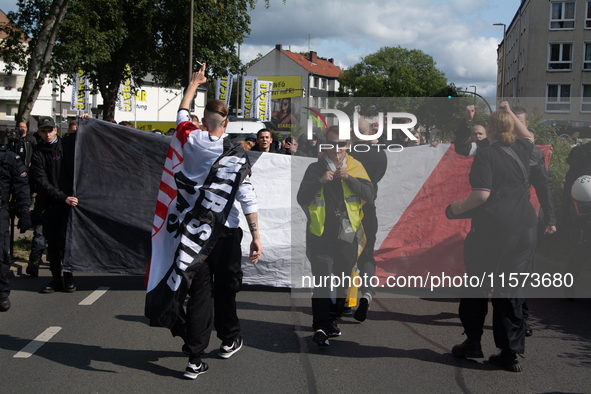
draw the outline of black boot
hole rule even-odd
[[[8,298],[8,297],[4,298],[0,298],[0,311],[4,312],[9,310],[11,306],[10,301]]]
[[[456,345],[452,348],[452,355],[456,357],[466,358],[464,357],[473,358],[483,358],[484,356],[481,347],[481,342],[476,340],[470,339],[466,339],[462,344]]]
[[[70,272],[65,272],[63,273],[64,279],[65,291],[71,293],[75,291],[76,289],[73,278],[73,274]]]
[[[39,266],[41,262],[41,258],[36,258],[31,260],[30,260],[27,266],[26,271],[27,274],[32,277],[38,277],[39,270]]]
[[[53,293],[56,291],[62,291],[64,287],[63,284],[61,276],[54,276],[53,280],[45,286],[43,288],[41,292],[44,293]]]

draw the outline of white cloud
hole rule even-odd
[[[497,14],[487,15],[500,3],[483,0],[460,0],[434,1],[420,0],[372,1],[368,2],[346,1],[288,0],[286,5],[272,3],[269,10],[259,6],[252,14],[251,34],[246,43],[251,46],[272,48],[280,42],[285,48],[291,43],[293,51],[308,51],[308,33],[312,37],[311,46],[321,56],[334,58],[336,64],[342,67],[349,67],[384,46],[399,46],[419,49],[433,57],[450,82],[470,81],[484,90],[496,86],[496,49],[501,37],[487,18],[497,18]],[[503,0],[507,5],[504,11],[507,15],[516,11],[518,4],[512,5],[516,0]]]

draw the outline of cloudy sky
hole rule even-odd
[[[520,0],[381,0],[368,1],[348,0],[287,0],[284,6],[281,0],[271,0],[270,9],[260,6],[252,12],[251,33],[241,47],[241,59],[245,62],[255,57],[257,53],[267,54],[277,43],[296,51],[308,51],[308,34],[311,38],[309,47],[323,57],[335,59],[335,63],[341,67],[350,67],[366,56],[385,46],[399,46],[411,49],[419,49],[432,56],[449,81],[461,87],[476,85],[478,94],[495,96],[496,74],[496,49],[503,36],[503,26],[492,26],[496,23],[510,23],[520,4]]]
[[[335,59],[336,64],[344,68],[350,67],[366,56],[385,46],[400,46],[410,49],[416,48],[432,56],[449,81],[461,87],[476,86],[478,94],[494,96],[496,81],[496,49],[503,36],[503,26],[493,26],[493,23],[510,23],[520,4],[520,0],[378,0],[370,1],[348,0],[286,0],[285,6],[282,0],[270,0],[270,8],[266,9],[263,0],[258,0],[258,6],[251,13],[251,32],[241,47],[241,61],[247,62],[253,59],[258,53],[267,54],[277,43],[296,52],[308,50],[308,45],[322,57]],[[5,12],[16,10],[16,0],[0,0],[0,8]]]

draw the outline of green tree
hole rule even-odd
[[[28,120],[34,104],[45,81],[46,76],[51,72],[51,64],[52,54],[59,30],[68,6],[69,0],[18,0],[19,13],[9,12],[7,16],[11,22],[0,26],[0,31],[7,35],[0,44],[0,55],[6,64],[5,70],[9,73],[18,68],[27,71],[21,94],[18,111],[15,119],[17,124],[23,120]]]
[[[70,75],[81,69],[86,73],[95,92],[100,90],[104,103],[103,118],[113,118],[119,85],[130,74],[136,86],[140,86],[148,74],[160,85],[176,88],[188,79],[189,48],[190,0],[71,0],[60,30],[57,23],[51,31],[58,44],[45,47],[48,61],[44,69],[55,76],[62,74]],[[228,70],[236,72],[244,70],[236,54],[235,44],[242,42],[244,35],[249,33],[250,18],[248,12],[256,5],[256,0],[195,0],[194,20],[193,63],[200,61],[208,64],[209,78],[225,74]],[[19,0],[19,11],[11,16],[22,33],[33,42],[37,42],[43,29],[38,28],[47,15],[52,15],[53,4],[67,4],[68,0]],[[31,68],[27,62],[23,63],[24,56],[6,56],[0,53],[8,64],[8,68],[18,66],[24,69]],[[36,96],[30,102],[31,109]],[[265,5],[269,7],[269,1],[265,0]],[[19,45],[12,45],[12,50]],[[127,64],[131,68],[126,71]]]
[[[447,89],[447,81],[444,73],[436,68],[436,63],[431,56],[417,49],[410,50],[399,46],[397,47],[383,47],[377,52],[367,56],[342,74],[339,78],[339,92],[343,95],[352,95],[356,97],[434,97],[439,95],[443,89]]]
[[[135,86],[141,85],[149,70],[155,47],[152,35],[154,8],[154,0],[71,0],[70,6],[59,35],[59,42],[54,49],[54,73],[59,74],[63,73],[70,75],[80,69],[84,71],[95,91],[100,91],[104,103],[103,114],[104,119],[113,118],[120,84],[129,75],[133,78]],[[129,73],[125,71],[128,64],[130,66]]]

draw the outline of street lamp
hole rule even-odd
[[[236,109],[236,117],[238,117],[239,103],[239,97],[241,88],[240,83],[240,73],[238,73],[237,78],[237,90]],[[241,42],[238,42],[238,59],[240,63],[240,50]],[[243,40],[242,41],[247,38],[249,38],[249,36],[243,36]],[[244,118],[244,114],[242,114],[243,116]]]
[[[502,71],[501,98],[502,100],[504,96],[505,76],[505,67],[506,47],[506,24],[502,23],[495,23],[494,26],[500,26],[502,25],[504,29],[503,34],[503,52]]]
[[[476,91],[477,89],[475,85],[471,85],[468,87],[474,87],[474,94],[475,92],[474,99],[474,104],[476,104]]]

